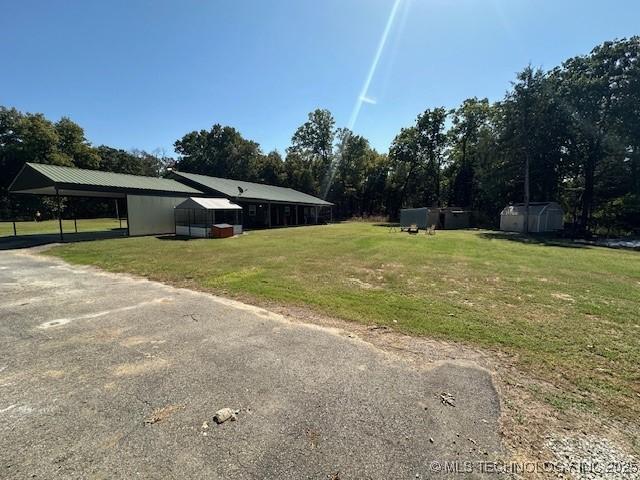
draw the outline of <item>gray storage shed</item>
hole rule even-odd
[[[438,228],[450,230],[453,229],[464,229],[470,227],[471,212],[458,207],[444,207],[439,209],[439,217]]]
[[[439,227],[439,209],[436,207],[431,208],[427,207],[420,207],[418,208],[408,208],[400,210],[400,221],[401,229],[407,228],[414,224],[421,229],[426,229],[430,227]]]
[[[409,226],[415,225],[421,229],[427,229],[429,226],[429,208],[425,207],[420,208],[409,208],[400,210],[400,225],[401,229],[405,229],[411,227]]]
[[[549,232],[562,230],[564,226],[564,212],[558,203],[554,202],[533,202],[529,204],[529,211],[528,232],[535,233]],[[500,230],[504,231],[525,232],[526,207],[524,203],[506,206],[502,211],[500,217]]]

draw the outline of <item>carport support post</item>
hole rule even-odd
[[[59,192],[57,186],[55,189],[57,204],[59,226],[59,228],[60,241],[64,242],[63,231],[61,213],[61,204]]]
[[[13,228],[13,232],[14,236],[17,236],[16,223],[16,217],[15,210],[13,204],[13,202],[11,202],[11,197],[8,193],[7,198],[9,200],[9,204],[11,208],[11,212],[13,220],[12,222]]]
[[[268,202],[268,226],[270,229],[272,225],[271,222],[271,202]]]
[[[75,202],[76,204],[75,200],[73,203],[74,203],[73,213],[74,217],[74,225],[75,233],[78,233],[77,224],[77,214]]]
[[[125,194],[125,205],[127,208],[126,214],[127,232],[127,236],[130,236],[130,226],[129,222],[128,203],[128,194]]]
[[[119,213],[118,198],[114,199],[115,205],[116,215],[119,221],[119,228],[121,229],[122,227],[121,222],[121,218]]]

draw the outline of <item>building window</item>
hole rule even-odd
[[[290,208],[289,206],[285,206],[284,209],[285,215],[289,215],[290,213]]]
[[[256,205],[252,204],[251,203],[248,207],[248,212],[249,216],[255,216],[256,214]]]

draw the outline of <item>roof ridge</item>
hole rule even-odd
[[[287,188],[293,190],[289,187],[285,187],[252,181],[247,180],[243,180],[225,177],[220,177],[211,175],[207,175],[199,173],[195,173],[182,171],[173,171],[178,174],[183,173],[191,175],[197,175],[203,177],[212,178],[218,180],[223,180],[237,182],[249,183],[262,186],[281,188]]]
[[[82,171],[96,173],[94,172],[102,173],[120,175],[128,176],[137,178],[141,178],[158,179],[175,181],[175,180],[163,177],[157,177],[146,175],[140,175],[128,173],[114,172],[96,169],[81,168],[79,167],[63,165],[48,164],[33,162],[26,162],[24,163],[30,166],[36,166],[53,167],[66,169],[71,170],[78,170]]]
[[[228,181],[248,183],[272,188],[279,188],[289,190],[306,195],[315,196],[292,188],[293,187],[288,187],[257,182],[253,181],[236,179],[224,177],[220,177],[209,175],[202,174],[182,171],[175,171],[173,172],[178,174],[185,173],[191,175],[197,175],[202,177],[211,178],[218,180],[224,180]]]
[[[180,180],[180,178],[188,180],[232,198],[237,198],[261,200],[270,200],[278,202],[285,202],[316,205],[333,205],[326,200],[308,193],[303,192],[287,186],[282,186],[245,180],[241,180],[189,172],[185,171],[174,170],[175,178]],[[242,189],[241,193],[236,192],[234,187],[238,187]]]

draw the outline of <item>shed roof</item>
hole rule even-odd
[[[233,203],[226,198],[206,198],[190,197],[176,206],[175,209],[186,209],[209,210],[241,210],[242,207]]]
[[[529,216],[533,216],[540,215],[550,210],[563,212],[561,206],[555,202],[531,202],[529,205]],[[519,204],[509,205],[502,210],[501,215],[525,215],[526,211],[526,207],[524,203],[517,203]]]
[[[243,199],[252,200],[250,199],[287,203],[315,205],[316,206],[329,206],[333,204],[319,198],[288,188],[256,183],[183,172],[174,171],[171,176],[179,181],[184,181],[201,189],[218,192],[237,201]]]
[[[48,195],[54,195],[57,189],[61,195],[82,196],[122,197],[129,193],[192,194],[203,194],[199,190],[171,179],[125,174],[52,165],[33,163],[26,163],[10,185],[9,190],[14,193],[28,193]]]

